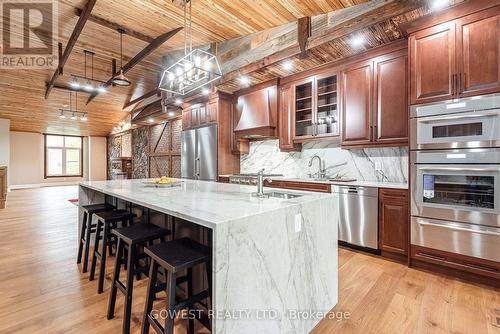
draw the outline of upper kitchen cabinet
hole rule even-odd
[[[292,85],[293,117],[293,122],[294,126],[293,133],[294,142],[299,142],[312,139],[320,139],[323,137],[334,137],[339,135],[337,85],[337,74],[327,73],[311,77],[295,83]]]
[[[367,61],[353,66],[342,72],[342,122],[343,126],[342,137],[342,145],[356,145],[369,144],[372,139],[372,108],[373,104],[372,100],[373,84],[373,61]]]
[[[457,21],[457,63],[459,76],[458,81],[459,94],[464,97],[468,96],[499,92],[500,90],[500,5],[490,10],[484,11],[468,16]]]
[[[342,147],[357,146],[384,146],[407,145],[408,141],[408,130],[407,75],[408,63],[406,50],[400,50],[349,66],[342,73]]]
[[[411,104],[417,104],[492,93],[500,92],[500,5],[444,23],[412,33],[409,38],[411,78],[410,82],[411,98]]]
[[[442,24],[431,28],[420,31],[410,36],[409,43],[411,70],[410,78],[411,80],[411,104],[417,104],[453,98],[455,94],[456,79],[455,76],[456,71],[455,42],[455,24],[452,22]]]
[[[408,58],[406,50],[402,50],[376,59],[374,63],[375,92],[374,96],[373,118],[373,141],[377,143],[399,143],[404,144],[408,142],[408,82],[407,78],[408,66]]]

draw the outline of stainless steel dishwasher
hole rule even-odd
[[[355,186],[344,186],[332,185],[332,193],[338,197],[339,209],[338,222],[339,236],[339,240],[353,245],[378,250],[378,188]]]

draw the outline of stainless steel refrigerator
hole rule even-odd
[[[216,181],[217,179],[217,124],[196,129],[182,131],[181,169],[182,178]]]

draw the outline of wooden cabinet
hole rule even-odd
[[[408,141],[408,129],[407,76],[408,63],[406,50],[401,50],[350,66],[342,72],[342,146],[346,147],[353,146],[375,146],[406,145]]]
[[[457,57],[458,89],[461,96],[468,96],[499,92],[500,86],[500,5],[494,9],[471,15],[461,19],[456,22],[457,32]]]
[[[295,131],[295,127],[293,126],[294,116],[295,111],[293,107],[293,90],[292,86],[281,87],[280,90],[278,112],[279,140],[279,144],[280,150],[285,152],[292,151],[300,151],[300,145],[293,142]]]
[[[417,104],[470,96],[500,92],[500,32],[500,5],[448,22],[444,23],[412,33],[409,38],[410,60],[410,78],[411,104]]]
[[[195,128],[212,124],[217,122],[218,103],[216,99],[215,101],[210,101],[206,103],[200,103],[192,104],[184,108],[182,115],[182,121],[183,129]]]
[[[0,209],[1,209],[5,208],[5,204],[7,199],[7,167],[0,167]]]
[[[382,255],[396,259],[406,261],[408,253],[408,236],[409,222],[408,199],[408,190],[379,188],[379,247],[382,251]]]
[[[409,49],[411,60],[411,104],[417,104],[453,98],[455,94],[455,75],[456,71],[455,56],[455,22],[441,24],[431,28],[420,31],[410,36],[409,43]]]
[[[342,145],[357,145],[370,143],[372,139],[372,112],[373,70],[373,61],[357,64],[342,72],[342,122],[343,126],[342,137]]]
[[[373,141],[379,143],[397,143],[404,144],[408,142],[408,121],[409,117],[408,110],[408,82],[407,78],[408,64],[408,57],[406,51],[399,51],[377,59],[374,63],[375,92],[374,96],[373,118]]]
[[[339,136],[339,126],[338,101],[337,96],[338,92],[337,85],[337,73],[325,73],[325,74],[313,76],[296,83],[292,86],[292,90],[288,95],[292,102],[290,109],[293,117],[291,119],[293,127],[293,138],[294,142],[299,142],[311,139],[319,139],[323,137],[332,137]]]

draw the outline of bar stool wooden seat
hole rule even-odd
[[[82,253],[83,253],[83,265],[82,272],[86,274],[88,267],[89,251],[90,247],[91,235],[95,233],[97,224],[92,223],[93,216],[94,214],[106,211],[111,211],[115,209],[113,205],[106,203],[96,204],[86,205],[82,206],[83,212],[83,217],[81,229],[79,239],[79,244],[77,258],[77,264],[80,264],[82,259]],[[85,248],[84,253],[83,252],[84,247]]]
[[[151,262],[149,276],[149,280],[143,322],[142,334],[148,334],[150,326],[153,327],[158,334],[173,334],[174,322],[175,318],[172,316],[183,309],[191,310],[195,304],[207,298],[211,298],[212,278],[211,249],[189,238],[183,238],[157,245],[145,247],[145,253],[151,257]],[[160,269],[166,272],[166,288],[167,298],[165,326],[164,328],[155,317],[151,314],[157,290],[157,277]],[[192,272],[194,267],[201,264],[205,264],[208,283],[208,289],[202,291],[193,296]],[[176,301],[176,297],[177,273],[187,271],[187,298],[181,301]],[[190,317],[188,321],[188,334],[194,334],[194,320]]]
[[[169,230],[160,227],[153,224],[143,223],[112,230],[112,233],[117,236],[118,240],[115,268],[112,280],[112,284],[110,292],[107,317],[108,320],[114,317],[115,306],[117,295],[117,290],[119,290],[125,295],[124,314],[122,333],[126,334],[130,333],[131,312],[133,291],[133,283],[134,275],[140,275],[143,273],[147,274],[147,267],[143,268],[139,266],[139,260],[148,256],[144,253],[138,255],[138,249],[140,245],[152,245],[155,240],[165,241],[166,236],[170,234]],[[122,264],[126,265],[127,271],[127,278],[125,285],[119,280],[121,267]],[[128,252],[127,260],[125,260],[125,250],[129,251]]]
[[[103,292],[105,274],[106,262],[106,254],[108,250],[111,250],[111,246],[110,233],[112,229],[118,227],[118,223],[121,222],[122,227],[133,224],[133,219],[136,215],[126,210],[117,210],[113,211],[105,211],[100,213],[96,213],[97,224],[92,262],[89,279],[90,281],[94,280],[97,260],[99,257],[100,263],[100,268],[98,280],[98,295]],[[102,239],[102,247],[100,252],[99,250],[99,244]]]

